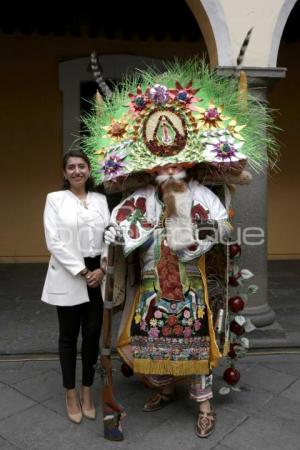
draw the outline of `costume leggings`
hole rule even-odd
[[[212,386],[213,377],[212,373],[208,375],[195,375],[190,378],[189,396],[193,400],[197,402],[202,402],[210,399],[213,397]],[[166,387],[176,383],[178,381],[175,377],[167,375],[166,376],[156,375],[158,376],[151,375],[146,377],[149,383],[154,387],[158,389],[162,389]]]
[[[89,302],[73,306],[58,306],[57,309],[59,324],[59,348],[60,362],[62,371],[63,385],[66,389],[71,389],[75,388],[75,377],[77,349],[77,344],[80,328],[81,326],[82,342],[81,350],[82,362],[82,385],[87,386],[92,386],[95,372],[93,367],[97,360],[99,348],[99,342],[102,324],[103,310],[103,303],[99,287],[94,289],[88,288]],[[88,263],[91,258],[85,258],[87,268],[94,269]]]

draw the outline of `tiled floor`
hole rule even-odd
[[[16,353],[57,352],[57,321],[55,308],[41,302],[40,297],[47,267],[47,264],[0,264],[0,273],[1,286],[0,293],[0,328],[1,332],[0,343],[0,354],[9,353]],[[268,266],[269,270],[269,304],[275,312],[277,321],[292,345],[300,344],[300,261],[270,261]],[[116,315],[114,320],[118,322],[121,315]],[[269,333],[275,333],[272,328]]]

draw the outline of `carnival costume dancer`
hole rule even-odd
[[[208,401],[213,397],[211,369],[216,366],[219,354],[214,334],[212,315],[209,304],[205,273],[205,264],[204,255],[218,239],[223,239],[230,229],[226,210],[217,196],[210,190],[195,180],[184,182],[185,171],[173,164],[158,171],[156,178],[159,188],[150,185],[135,192],[113,211],[112,221],[117,227],[110,227],[105,234],[105,241],[109,244],[114,243],[119,231],[123,234],[125,255],[138,248],[141,270],[141,280],[140,289],[126,320],[127,326],[122,332],[119,342],[120,351],[125,359],[133,362],[134,373],[144,374],[149,384],[159,389],[159,393],[150,398],[144,407],[144,411],[155,411],[174,398],[173,390],[176,377],[191,375],[190,397],[201,403],[197,428],[199,436],[207,436],[213,430],[214,416]],[[142,226],[135,228],[127,216],[138,216]],[[132,355],[128,355],[127,341],[131,341]],[[209,238],[204,238],[207,233],[214,234]]]
[[[122,238],[125,258],[137,250],[141,268],[141,279],[134,294],[128,289],[118,340],[118,352],[135,373],[143,375],[148,385],[158,388],[158,393],[144,404],[144,411],[153,411],[163,406],[173,398],[174,381],[191,376],[190,397],[199,402],[199,413],[196,423],[196,432],[199,437],[207,437],[214,429],[215,415],[210,406],[212,395],[212,369],[216,367],[221,354],[215,334],[206,263],[207,256],[216,243],[223,242],[232,229],[228,220],[229,190],[224,188],[223,204],[216,194],[202,184],[206,181],[227,184],[233,175],[238,184],[247,160],[254,169],[262,168],[275,154],[275,143],[265,132],[273,123],[266,109],[248,96],[244,88],[238,91],[236,80],[219,78],[200,62],[194,60],[183,64],[176,63],[166,67],[165,73],[146,72],[141,75],[138,83],[134,80],[108,102],[95,105],[96,113],[85,120],[91,134],[85,140],[85,151],[93,158],[95,175],[109,190],[131,192],[112,213],[110,226],[105,233],[106,243],[114,243]],[[221,274],[220,279],[224,295],[226,291],[226,262],[221,257],[221,265],[215,273]],[[261,150],[267,143],[269,148],[268,156]]]

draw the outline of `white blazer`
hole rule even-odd
[[[44,212],[44,223],[45,235],[47,247],[51,255],[45,282],[42,294],[42,301],[52,305],[65,306],[71,306],[87,302],[89,301],[86,280],[80,275],[80,271],[85,267],[83,252],[80,245],[80,239],[78,225],[78,221],[79,199],[69,190],[64,190],[51,193],[47,195],[46,204]],[[91,232],[95,234],[95,240],[98,244],[97,254],[102,254],[106,253],[106,247],[103,243],[103,234],[104,228],[108,225],[110,216],[105,195],[99,194],[100,193],[88,192],[88,202],[95,213],[95,220],[89,222],[88,226]]]

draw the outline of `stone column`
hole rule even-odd
[[[254,273],[253,284],[258,285],[258,290],[256,294],[250,296],[244,312],[252,321],[256,327],[264,327],[273,323],[275,319],[275,314],[268,304],[267,289],[267,279],[268,275],[267,270],[267,172],[257,174],[252,170],[248,168],[251,171],[253,178],[250,184],[245,186],[237,186],[237,191],[233,198],[233,207],[236,211],[236,216],[235,225],[243,230],[247,227],[255,227],[263,230],[264,234],[263,244],[254,246],[241,243],[242,247],[242,253],[240,261],[240,267],[248,269]],[[285,77],[285,68],[256,68],[252,67],[242,69],[247,73],[249,90],[251,94],[256,96],[263,102],[267,101],[267,91],[274,81]],[[218,72],[223,75],[232,75],[234,68],[228,67],[217,67]]]

